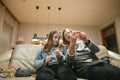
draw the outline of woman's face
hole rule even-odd
[[[64,37],[66,40],[66,41],[70,42],[70,38],[71,32],[69,29],[66,29],[64,33]]]
[[[55,33],[53,36],[53,43],[54,45],[58,45],[60,40],[60,33]]]

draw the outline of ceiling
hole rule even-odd
[[[115,18],[116,16],[120,14],[120,0],[2,0],[2,1],[8,8],[11,12],[16,18],[20,23],[37,23],[35,22],[42,24],[68,24],[75,25],[92,26],[100,26],[104,24],[110,20]],[[36,7],[38,4],[39,8],[37,11]],[[50,10],[47,9],[48,6],[50,6]],[[59,7],[61,7],[61,10],[58,10]]]

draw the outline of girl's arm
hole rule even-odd
[[[43,51],[42,47],[41,46],[34,60],[34,65],[37,69],[42,67],[44,64],[44,60],[45,60],[42,55]]]

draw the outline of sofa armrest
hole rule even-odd
[[[1,54],[0,55],[0,68],[8,68],[8,66],[9,66],[12,53],[13,50],[12,49],[10,50],[5,52]]]
[[[120,60],[120,55],[116,53],[109,50],[108,51],[109,56],[111,59]]]
[[[112,64],[118,67],[120,67],[120,55],[114,52],[108,50],[109,58],[110,56],[111,64]]]
[[[110,58],[111,64],[116,65],[114,66],[120,67],[120,55],[114,52],[107,50],[106,47],[105,47],[101,45],[97,46],[99,47],[100,51],[96,53],[96,55],[100,60],[102,57],[109,56]]]

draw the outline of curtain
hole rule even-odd
[[[4,15],[5,11],[5,6],[4,8],[0,2],[0,37],[1,35],[1,34],[3,26]]]
[[[3,53],[11,48],[11,40],[12,36],[13,28],[8,25],[5,23],[3,25],[2,34],[0,38],[1,42],[0,40],[0,53]]]
[[[18,20],[15,20],[11,14],[6,8],[7,7],[3,6],[0,2],[0,54],[6,52],[4,51],[9,51],[7,50],[11,49],[12,46],[15,46],[16,42],[16,40],[18,32],[18,25],[19,25],[17,21]]]

